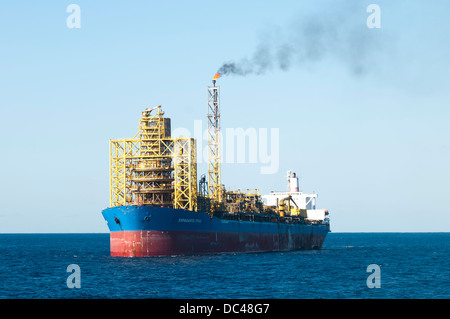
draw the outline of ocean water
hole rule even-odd
[[[135,258],[118,258],[109,256],[109,234],[0,234],[0,299],[10,299],[110,298],[130,299],[135,298],[187,298],[204,299],[228,298],[315,299],[362,299],[371,298],[394,299],[433,299],[450,298],[450,233],[329,233],[321,250],[239,254],[222,254],[203,256]],[[67,271],[67,267],[72,264],[79,265],[79,288],[68,288],[67,279],[72,273]],[[368,288],[368,276],[375,276],[368,269],[369,265],[377,265],[378,278],[369,282],[379,282],[379,288]]]

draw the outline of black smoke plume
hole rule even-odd
[[[363,75],[370,71],[375,62],[374,55],[380,48],[380,30],[370,29],[366,26],[367,13],[365,7],[351,8],[347,7],[339,12],[333,11],[322,14],[317,14],[313,17],[299,18],[292,22],[284,33],[276,27],[265,32],[255,50],[253,55],[233,61],[227,61],[216,71],[223,75],[245,76],[251,74],[263,74],[272,69],[287,71],[293,67],[304,66],[310,68],[313,64],[318,63],[326,59],[333,59],[332,62],[341,64],[355,75]]]

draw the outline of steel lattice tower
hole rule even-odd
[[[220,151],[220,117],[219,94],[219,87],[215,86],[215,80],[213,80],[213,86],[208,88],[208,111],[207,115],[208,121],[208,186],[209,196],[214,203],[219,205],[222,201],[221,182],[221,175],[220,160],[221,156]]]

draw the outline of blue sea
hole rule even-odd
[[[184,298],[193,299],[238,299],[242,298],[259,299],[364,299],[371,298],[394,299],[450,299],[450,233],[329,233],[321,250],[305,251],[165,257],[137,258],[125,258],[109,257],[109,234],[0,234],[0,299],[86,299],[112,298],[129,299],[165,298],[174,299]],[[78,265],[77,278],[70,282],[78,281],[80,288],[68,288],[68,278],[74,274],[68,265]]]

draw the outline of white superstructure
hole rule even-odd
[[[316,209],[316,201],[318,194],[314,193],[310,194],[299,192],[299,179],[295,172],[289,171],[287,173],[288,188],[288,192],[271,192],[270,194],[261,196],[263,200],[267,206],[273,206],[278,207],[281,200],[286,198],[290,196],[299,209],[306,210],[307,214],[307,220],[320,220],[324,221],[327,217],[328,211],[324,209]]]

